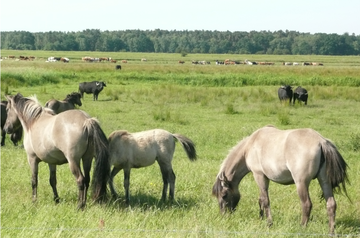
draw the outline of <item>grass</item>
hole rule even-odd
[[[235,68],[182,65],[187,67],[181,67],[174,63],[177,56],[159,55],[158,62],[155,55],[145,56],[150,64],[145,65],[138,62],[131,62],[119,72],[115,72],[110,64],[85,64],[81,62],[71,62],[67,64],[50,64],[38,61],[30,62],[1,62],[1,94],[21,92],[25,96],[36,94],[42,105],[50,98],[63,99],[68,92],[77,91],[78,82],[101,79],[106,81],[108,86],[99,94],[99,101],[94,102],[91,95],[85,95],[81,109],[98,118],[107,136],[114,130],[123,129],[133,132],[156,128],[186,135],[195,142],[198,153],[198,161],[190,162],[179,144],[177,144],[173,162],[173,166],[176,177],[175,202],[160,202],[162,183],[161,174],[157,165],[132,170],[130,185],[131,199],[130,208],[124,205],[123,175],[121,171],[115,178],[116,189],[120,195],[120,201],[112,200],[102,205],[92,204],[90,199],[85,211],[77,211],[77,190],[75,181],[67,165],[58,166],[58,188],[61,201],[57,206],[52,200],[52,191],[48,182],[49,173],[46,164],[40,163],[38,197],[38,203],[32,204],[31,199],[30,171],[23,148],[13,146],[7,136],[5,147],[1,147],[1,237],[118,237],[123,235],[134,237],[280,237],[325,236],[328,231],[326,205],[320,198],[320,187],[315,179],[310,186],[310,194],[313,204],[311,220],[306,228],[300,227],[301,207],[294,185],[286,186],[271,183],[269,191],[274,225],[269,229],[264,221],[258,219],[258,189],[251,175],[246,176],[240,184],[241,199],[236,213],[220,216],[216,199],[211,196],[211,190],[221,163],[231,148],[239,141],[260,127],[271,124],[283,129],[309,127],[313,128],[336,144],[349,166],[349,176],[351,184],[347,187],[352,202],[342,195],[335,195],[337,203],[336,232],[339,236],[360,237],[360,204],[358,200],[360,189],[356,182],[360,180],[359,123],[360,111],[356,109],[359,102],[360,87],[340,84],[345,77],[359,79],[357,66],[342,65],[319,68],[285,69],[281,66],[260,68],[242,66]],[[296,82],[313,77],[320,79],[319,84],[302,84],[309,92],[308,106],[281,104],[277,98],[278,78],[291,78]],[[258,78],[256,85],[234,85],[239,77]],[[327,78],[337,77],[341,81],[334,85],[324,86],[321,82]],[[346,62],[354,60],[328,57],[328,62]],[[127,53],[126,59],[144,58]],[[224,79],[215,83],[211,81],[216,77]],[[160,62],[170,62],[166,66]],[[211,58],[222,56],[205,56]],[[55,52],[57,56],[63,53]]]

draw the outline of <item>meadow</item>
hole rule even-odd
[[[1,63],[1,100],[7,94],[21,93],[25,96],[35,95],[43,106],[50,98],[64,99],[67,94],[77,90],[80,82],[97,80],[106,81],[107,87],[100,93],[98,101],[93,101],[91,95],[85,95],[80,108],[99,120],[104,131],[108,135],[115,130],[123,129],[134,132],[158,128],[185,135],[195,142],[198,155],[197,161],[191,163],[178,142],[172,163],[176,175],[175,202],[161,202],[162,179],[158,165],[132,170],[130,181],[130,207],[124,204],[123,174],[122,170],[115,178],[115,184],[120,198],[100,205],[92,203],[90,198],[85,211],[77,211],[77,185],[67,165],[58,166],[58,189],[61,202],[57,205],[53,202],[47,164],[41,163],[39,167],[38,200],[34,205],[31,200],[31,174],[24,149],[20,146],[14,147],[7,135],[6,145],[1,148],[1,237],[8,237],[158,237],[279,237],[328,236],[328,221],[325,202],[320,198],[321,192],[317,181],[313,180],[310,186],[310,194],[313,204],[311,219],[307,227],[300,226],[301,212],[300,202],[294,185],[286,186],[270,183],[269,191],[274,225],[268,228],[265,220],[259,220],[258,189],[251,174],[247,175],[240,184],[241,201],[233,214],[220,215],[216,199],[211,194],[212,187],[221,164],[231,148],[258,128],[271,124],[282,129],[311,127],[335,143],[349,166],[348,198],[342,194],[334,195],[337,202],[336,235],[340,237],[360,237],[360,187],[357,183],[360,179],[360,109],[360,57],[337,56],[212,55],[189,54],[183,58],[178,54],[82,52],[9,51],[2,50],[1,55],[36,55],[35,61],[17,61],[5,59]],[[280,103],[277,96],[277,90],[281,84],[300,85],[309,91],[308,105]],[[226,66],[213,64],[216,59],[223,60],[228,58],[235,60],[269,61],[276,62],[274,66],[246,65]],[[109,57],[119,60],[126,59],[129,63],[121,64],[122,70],[115,70],[115,65],[109,62],[95,63],[81,62],[82,56]],[[286,66],[280,65],[283,61],[300,62],[322,62],[324,67]],[[50,56],[61,56],[70,58],[70,63],[44,62]],[[211,65],[191,65],[192,60],[210,60]],[[178,60],[185,60],[185,65],[178,64]],[[146,58],[148,62],[141,62],[141,58]]]

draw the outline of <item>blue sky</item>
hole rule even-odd
[[[180,30],[243,31],[263,31],[292,30],[301,32],[318,33],[333,33],[342,34],[346,33],[360,35],[360,0],[346,0],[342,1],[328,0],[236,0],[182,0],[178,1],[164,0],[124,0],[35,0],[31,1],[25,0],[1,0],[0,7],[0,31],[23,31],[37,32],[60,31],[64,32],[71,31],[81,31],[87,29],[98,29],[106,31],[133,29],[148,30],[160,29],[165,30]]]

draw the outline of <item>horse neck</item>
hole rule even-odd
[[[246,152],[244,148],[243,143],[242,143],[233,148],[233,149],[229,154],[224,162],[222,171],[224,172],[228,180],[235,184],[237,184],[241,181],[243,177],[249,173],[250,171],[247,166],[246,161]]]

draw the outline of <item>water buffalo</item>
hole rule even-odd
[[[83,96],[84,92],[87,94],[93,94],[93,101],[98,100],[98,94],[102,91],[105,86],[106,88],[106,86],[105,82],[94,81],[92,82],[83,82],[79,84],[79,91],[81,95],[82,98],[84,98]]]
[[[289,100],[289,102],[290,104],[293,96],[293,91],[291,86],[289,85],[285,85],[281,86],[278,90],[278,96],[281,102],[282,101]]]
[[[303,101],[307,106],[308,94],[307,90],[303,88],[300,86],[299,86],[294,90],[293,99],[293,104],[295,104],[295,102],[296,98],[299,102],[300,104],[300,101]]]
[[[121,70],[121,65],[116,65],[115,68],[117,70]]]

